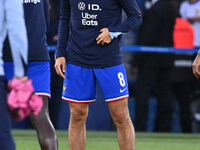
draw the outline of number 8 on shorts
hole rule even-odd
[[[122,72],[119,72],[118,74],[119,82],[122,87],[125,87],[126,83],[125,84],[124,76]]]

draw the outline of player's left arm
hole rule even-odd
[[[140,12],[139,8],[136,2],[136,0],[118,0],[121,7],[125,12],[127,16],[127,19],[122,23],[116,26],[105,28],[101,29],[101,34],[97,37],[96,42],[97,40],[97,44],[101,44],[104,45],[106,43],[110,43],[112,39],[117,38],[119,35],[124,34],[132,30],[140,25],[142,21],[142,16]]]

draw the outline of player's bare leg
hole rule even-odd
[[[128,100],[127,98],[122,100],[108,103],[108,104],[112,118],[116,125],[117,126],[118,142],[120,149],[121,150],[135,150],[135,133],[134,128],[132,122],[130,118],[128,107]]]
[[[88,114],[88,104],[83,104],[69,103],[70,109],[70,120],[68,133],[69,135],[69,142],[70,150],[83,150],[85,149],[86,141],[86,121]]]
[[[34,127],[36,129],[39,142],[41,149],[42,150],[56,150],[58,149],[58,145],[56,133],[54,128],[50,120],[49,116],[48,105],[48,101],[49,101],[48,97],[42,97],[43,99],[43,104],[44,102],[43,108],[38,116],[31,115],[30,117],[31,119],[32,124]]]

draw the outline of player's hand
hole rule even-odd
[[[200,51],[199,51],[192,65],[193,73],[197,79],[198,78],[200,77]]]
[[[104,28],[100,30],[101,33],[96,39],[98,46],[100,44],[104,45],[105,43],[108,44],[112,41],[112,39],[110,35],[110,33],[108,29],[109,28]]]
[[[54,66],[57,73],[59,75],[63,78],[65,78],[65,75],[62,73],[66,71],[65,70],[66,62],[65,57],[60,57],[56,59],[55,66]]]

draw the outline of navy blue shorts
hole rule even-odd
[[[11,132],[11,121],[10,114],[8,108],[6,99],[7,95],[7,86],[4,77],[0,76],[0,123],[0,150],[15,150],[15,145]]]
[[[32,79],[32,83],[35,91],[37,95],[41,96],[45,96],[50,97],[51,93],[50,92],[50,63],[48,62],[29,62],[28,65],[28,78]],[[7,80],[11,80],[13,78],[14,72],[13,62],[4,62],[4,66],[5,76]]]
[[[65,73],[66,75],[66,79],[64,80],[63,91],[63,95],[62,99],[70,102],[79,103],[90,103],[95,101],[96,97],[96,83],[97,81],[103,94],[104,98],[106,102],[111,102],[123,99],[129,97],[128,90],[128,86],[126,74],[126,71],[123,65],[119,65],[117,66],[99,69],[94,69],[86,68],[67,63],[66,65],[66,69]]]

